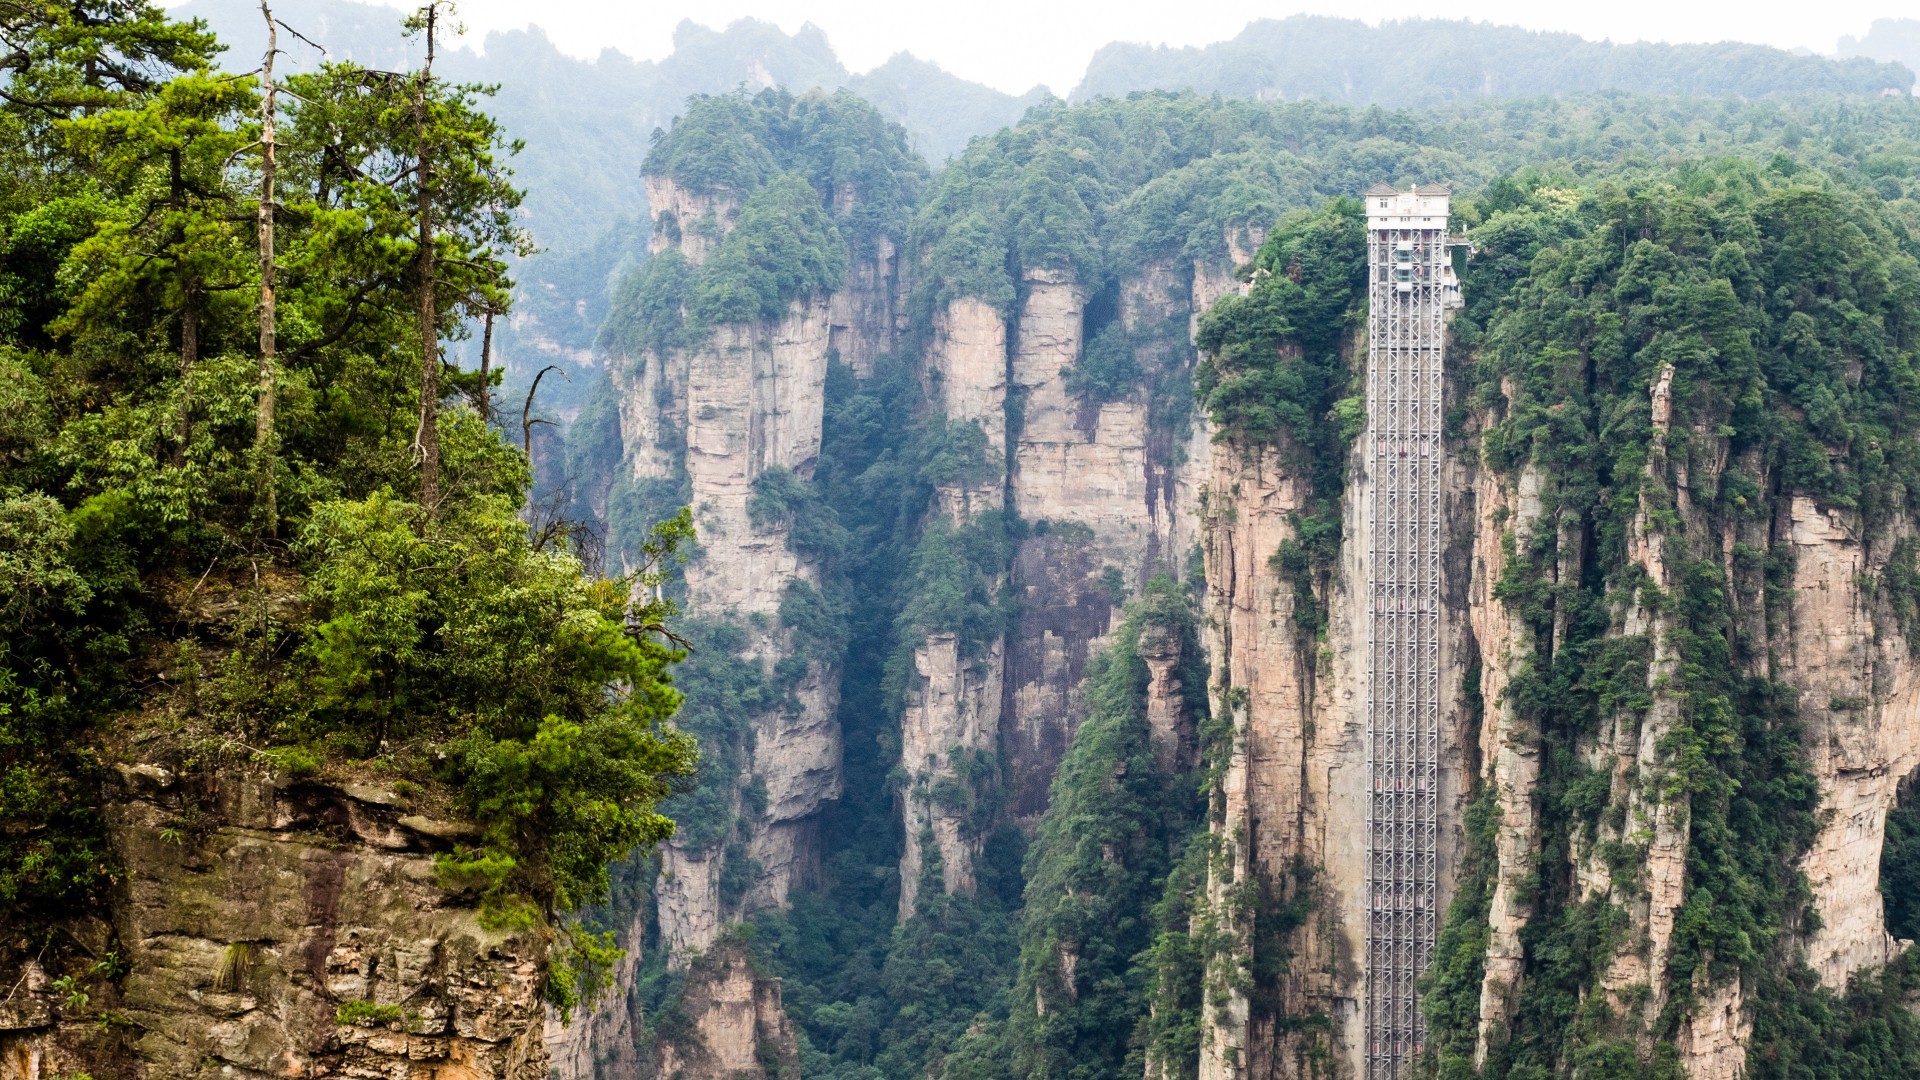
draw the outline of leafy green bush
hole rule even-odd
[[[446,777],[456,782],[467,809],[486,830],[483,852],[507,868],[491,886],[526,892],[548,910],[569,910],[605,894],[609,861],[671,835],[672,823],[652,809],[670,790],[668,780],[692,769],[692,741],[664,726],[681,701],[664,676],[679,655],[653,637],[627,633],[628,602],[624,583],[589,580],[569,552],[536,549],[506,499],[480,498],[432,517],[387,493],[317,506],[296,547],[309,562],[308,595],[317,619],[296,657],[313,691],[311,712],[294,726],[298,736],[340,730],[362,733],[369,755],[391,739],[428,738],[444,748]],[[689,529],[685,514],[658,535],[663,557]]]
[[[1084,352],[1078,363],[1061,371],[1064,386],[1068,392],[1089,405],[1097,405],[1123,398],[1140,387],[1143,372],[1135,357],[1133,345],[1124,327],[1116,319],[1093,336],[1085,345]]]
[[[782,172],[748,197],[739,217],[714,254],[703,265],[685,305],[688,315],[702,324],[715,325],[783,317],[790,302],[832,291],[846,275],[846,244],[814,189],[799,174]]]
[[[929,523],[912,553],[904,587],[908,599],[896,620],[903,647],[917,646],[928,634],[948,632],[958,635],[964,655],[975,656],[1003,631],[1009,616],[997,584],[1011,555],[1010,522],[998,513],[984,514],[960,528],[941,518]]]
[[[381,1004],[361,999],[355,999],[341,1003],[336,1010],[335,1023],[341,1025],[382,1026],[401,1022],[406,1016],[406,1010],[398,1004]]]

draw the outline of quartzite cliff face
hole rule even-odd
[[[484,929],[470,898],[449,893],[437,884],[432,854],[468,834],[460,823],[422,816],[385,784],[317,784],[237,763],[211,767],[160,741],[127,748],[109,789],[108,836],[124,871],[121,891],[104,906],[111,919],[88,919],[66,929],[76,947],[125,977],[85,981],[89,994],[53,984],[32,960],[24,964],[0,1013],[0,1078],[30,1080],[87,1073],[100,1077],[198,1078],[339,1076],[449,1080],[540,1080],[550,1072],[543,1038],[545,947],[536,937]]]
[[[819,568],[792,550],[789,522],[759,519],[750,509],[757,478],[776,468],[808,480],[819,457],[824,390],[830,351],[839,346],[870,355],[874,336],[886,341],[890,321],[835,322],[889,307],[882,297],[824,297],[794,303],[782,319],[716,326],[702,341],[686,347],[612,358],[629,477],[681,487],[694,510],[701,551],[686,567],[687,609],[694,618],[730,621],[748,632],[741,656],[767,673],[797,652],[791,630],[780,621],[781,601],[792,583],[819,584]],[[781,905],[794,885],[810,880],[819,853],[811,835],[813,814],[839,792],[841,741],[833,718],[839,692],[835,667],[811,662],[789,690],[792,704],[755,715],[742,773],[724,785],[735,800],[750,787],[766,792],[763,809],[736,805],[737,831],[726,840],[742,843],[757,872],[743,896],[729,904],[721,894],[727,842],[700,848],[670,842],[663,854],[656,904],[662,943],[678,961],[711,945],[728,920],[745,908]],[[649,176],[646,190],[655,214],[654,252],[676,247],[692,266],[700,266],[739,213],[738,204],[724,194],[693,192],[667,177]]]

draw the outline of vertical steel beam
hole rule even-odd
[[[1368,194],[1368,355],[1367,382],[1369,495],[1364,624],[1368,817],[1365,1037],[1368,1080],[1401,1080],[1410,1076],[1427,1039],[1416,984],[1430,962],[1438,921],[1439,603],[1440,599],[1442,374],[1448,258],[1445,197],[1439,197],[1437,224],[1426,211],[1436,205],[1417,194],[1374,190]]]

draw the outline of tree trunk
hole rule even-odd
[[[490,352],[495,313],[490,307],[485,312],[483,318],[483,339],[480,360],[480,376],[477,403],[480,416],[483,422],[490,421],[491,417],[490,386]]]
[[[256,420],[256,498],[262,512],[267,536],[277,531],[276,456],[274,421],[276,402],[276,346],[274,212],[276,169],[275,117],[278,91],[272,79],[277,46],[277,28],[267,0],[261,0],[261,10],[267,26],[268,40],[261,76],[263,92],[261,141],[262,147],[261,187],[258,210],[259,282],[259,385]]]
[[[178,263],[182,293],[180,354],[181,397],[175,421],[175,446],[172,453],[172,462],[175,467],[183,467],[191,432],[191,417],[192,393],[189,379],[199,356],[199,329],[201,298],[201,287],[193,268]],[[170,153],[170,196],[175,208],[185,206],[186,192],[180,152],[176,150]],[[179,238],[183,250],[186,244],[183,233]]]
[[[185,464],[187,446],[191,436],[191,421],[192,393],[189,378],[199,356],[199,340],[198,336],[202,290],[192,270],[184,272],[182,282],[183,298],[180,355],[181,396],[175,421],[175,446],[172,453],[172,462],[177,468]]]
[[[429,142],[426,100],[433,62],[437,2],[430,2],[427,9],[425,62],[418,79],[415,101],[415,115],[418,162],[417,184],[419,311],[421,346],[421,388],[419,425],[414,448],[420,459],[420,503],[429,514],[437,513],[440,497],[437,422],[440,359],[437,340],[436,257],[432,210],[432,156]]]

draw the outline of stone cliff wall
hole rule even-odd
[[[928,407],[953,423],[980,423],[994,473],[982,481],[943,485],[936,492],[937,512],[958,527],[987,511],[1011,509],[1027,527],[1007,572],[1020,615],[1006,636],[968,653],[932,639],[915,653],[916,678],[902,723],[903,766],[924,794],[952,773],[954,753],[997,755],[1012,815],[1024,828],[1034,827],[1047,804],[1048,786],[1086,707],[1081,695],[1086,665],[1111,633],[1124,599],[1156,572],[1183,574],[1200,538],[1197,510],[1207,458],[1205,433],[1156,410],[1183,410],[1194,354],[1185,331],[1198,308],[1234,286],[1232,277],[1215,266],[1156,263],[1123,280],[1109,310],[1129,333],[1141,380],[1109,400],[1093,400],[1070,389],[1071,371],[1085,361],[1091,296],[1066,270],[1027,270],[1012,320],[977,299],[957,298],[935,314],[922,368]],[[948,889],[971,889],[975,839],[963,835],[967,807],[909,793],[902,801],[907,844],[902,863],[902,919],[912,912],[925,859],[923,837],[934,840]]]
[[[913,915],[930,859],[938,859],[942,887],[947,893],[972,892],[975,880],[973,864],[981,839],[969,822],[973,783],[962,779],[996,757],[1003,716],[1002,671],[1007,643],[1000,634],[982,642],[964,642],[951,632],[935,632],[913,649],[913,671],[901,720],[901,767],[909,778],[900,798],[904,842],[900,864],[899,919]],[[1008,331],[998,311],[980,300],[960,297],[938,313],[920,376],[930,409],[944,415],[948,424],[977,424],[985,436],[986,467],[979,476],[937,485],[934,514],[946,525],[959,529],[976,523],[981,515],[1005,509],[1007,488],[1001,466],[1007,455]]]
[[[783,1008],[780,982],[757,973],[744,946],[727,941],[705,956],[691,977],[680,1003],[686,1022],[663,1034],[651,1075],[692,1080],[772,1080],[799,1076],[797,1040],[793,1027]]]
[[[790,521],[757,520],[752,508],[756,480],[773,468],[789,470],[802,482],[811,476],[821,445],[825,380],[837,334],[844,343],[891,341],[890,293],[880,297],[879,330],[848,336],[847,318],[872,315],[871,289],[854,299],[837,295],[793,303],[782,319],[718,326],[687,348],[617,360],[624,466],[635,479],[681,483],[694,512],[701,550],[686,568],[689,615],[734,622],[748,635],[742,655],[769,674],[798,647],[780,617],[781,600],[793,583],[820,584],[820,570],[790,544]],[[712,943],[731,916],[747,909],[783,905],[792,887],[811,879],[818,861],[812,818],[839,793],[841,741],[834,714],[838,699],[838,667],[813,660],[789,691],[797,707],[776,708],[755,717],[735,795],[753,785],[766,791],[764,811],[735,806],[741,840],[758,871],[735,911],[726,910],[719,884],[724,852],[669,843],[656,900],[662,941],[675,964]],[[656,252],[675,247],[697,266],[735,215],[732,200],[690,192],[667,177],[646,177]],[[709,228],[685,227],[702,219]]]
[[[1878,878],[1886,818],[1901,782],[1920,765],[1920,703],[1906,638],[1875,589],[1895,540],[1910,530],[1899,519],[1870,536],[1856,513],[1793,494],[1776,500],[1774,513],[1728,520],[1709,512],[1724,473],[1739,468],[1769,488],[1756,460],[1730,461],[1724,439],[1704,419],[1677,433],[1671,368],[1661,371],[1648,392],[1652,438],[1625,547],[1629,568],[1655,589],[1672,594],[1680,584],[1670,563],[1675,553],[1718,560],[1731,586],[1731,639],[1743,644],[1749,675],[1793,689],[1799,707],[1800,742],[1821,793],[1817,836],[1802,861],[1817,921],[1804,933],[1805,958],[1825,986],[1841,991],[1852,974],[1887,963],[1905,947],[1887,934]],[[1685,1071],[1697,1080],[1732,1080],[1744,1074],[1753,1026],[1741,980],[1709,980],[1703,966],[1692,987],[1674,987],[1670,964],[1678,916],[1688,897],[1689,822],[1683,789],[1675,785],[1669,737],[1683,717],[1672,616],[1649,589],[1624,590],[1610,610],[1614,640],[1644,642],[1646,708],[1609,714],[1577,747],[1585,766],[1609,777],[1608,807],[1591,837],[1573,836],[1570,867],[1578,899],[1604,897],[1624,920],[1599,984],[1617,1015],[1648,1053],[1663,1012],[1678,990],[1692,991],[1674,1039]],[[1578,582],[1595,556],[1571,520],[1556,520],[1553,480],[1530,465],[1505,479],[1483,470],[1473,484],[1478,508],[1468,612],[1479,651],[1486,720],[1478,740],[1484,778],[1497,805],[1496,859],[1481,999],[1479,1057],[1504,1036],[1525,988],[1527,960],[1519,934],[1530,919],[1541,845],[1541,733],[1518,718],[1506,692],[1516,673],[1562,646],[1569,616],[1562,606],[1544,632],[1525,631],[1512,607],[1492,594],[1514,558],[1548,536],[1554,557],[1542,568],[1550,584]],[[1787,555],[1790,588],[1769,590],[1752,552]],[[1622,872],[1621,850],[1635,853]]]
[[[109,792],[107,821],[112,847],[124,870],[119,893],[110,900],[111,923],[91,920],[70,931],[86,953],[125,970],[116,987],[95,979],[82,999],[51,985],[35,961],[7,977],[15,988],[0,1011],[0,1079],[35,1080],[70,1074],[170,1080],[332,1076],[432,1080],[543,1080],[548,1074],[543,1001],[544,949],[535,938],[483,929],[471,902],[437,886],[432,854],[464,834],[461,824],[421,816],[387,786],[304,784],[239,765],[184,770],[170,759],[120,764]]]

